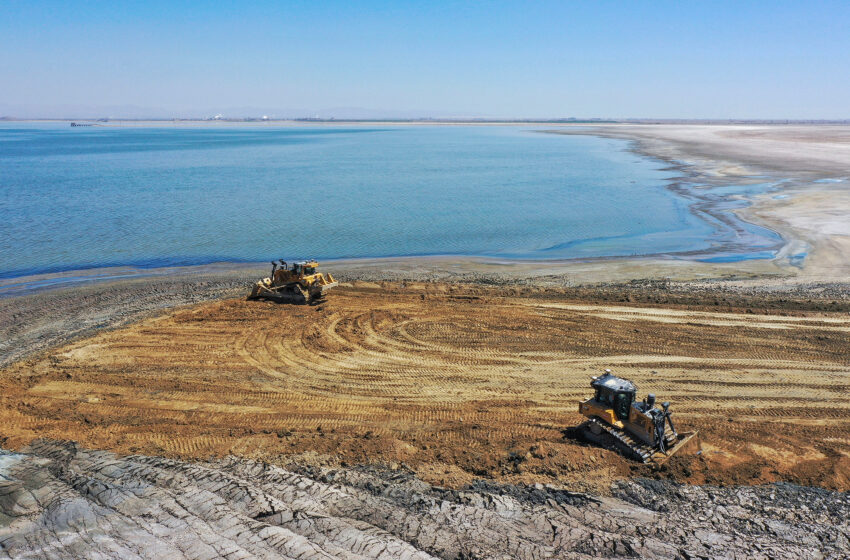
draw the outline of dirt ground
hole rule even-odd
[[[420,283],[355,283],[337,288],[321,306],[295,306],[230,299],[197,304],[56,348],[0,369],[0,446],[14,450],[37,438],[72,439],[90,448],[192,459],[231,454],[274,462],[342,466],[373,463],[408,466],[426,481],[455,488],[481,477],[512,483],[560,483],[605,492],[612,480],[639,475],[697,483],[748,484],[780,480],[850,491],[850,315],[845,311],[811,311],[760,304],[756,297],[739,306],[618,302],[592,303],[555,290]],[[671,404],[678,429],[699,429],[704,453],[675,459],[658,472],[574,439],[567,428],[580,423],[576,402],[590,396],[589,379],[606,368],[637,382],[640,398],[650,391]]]
[[[404,469],[309,467],[293,469],[237,458],[192,462],[139,455],[125,456],[84,448],[69,442],[36,441],[21,454],[0,450],[0,560],[56,560],[87,557],[108,560],[197,560],[203,558],[330,560],[612,560],[654,559],[845,560],[850,550],[850,500],[845,493],[784,483],[729,487],[681,485],[665,480],[638,479],[614,482],[609,496],[597,496],[546,485],[512,485],[479,480],[458,490],[429,485]]]

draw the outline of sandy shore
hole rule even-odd
[[[781,234],[787,244],[774,261],[786,276],[805,281],[845,281],[850,271],[850,182],[850,126],[842,125],[600,125],[586,128],[563,128],[551,131],[563,134],[589,134],[635,141],[635,151],[669,162],[683,171],[683,181],[715,185],[735,185],[774,182],[778,186],[773,192],[755,197],[752,206],[736,211],[742,219],[767,227]],[[805,255],[801,268],[789,265],[789,256]],[[752,260],[740,264],[741,270],[754,271]]]
[[[635,151],[670,163],[681,175],[673,179],[671,186],[701,196],[692,185],[733,186],[770,183],[776,185],[769,193],[755,196],[748,207],[734,210],[740,219],[769,228],[781,234],[785,243],[775,259],[758,259],[733,262],[702,262],[698,258],[658,256],[551,261],[523,261],[471,256],[440,256],[342,260],[325,263],[330,271],[356,279],[381,280],[439,280],[496,283],[529,283],[562,286],[650,279],[681,281],[723,280],[771,288],[817,282],[844,283],[850,275],[850,171],[850,125],[732,125],[602,124],[541,127],[541,131],[563,134],[593,135],[631,140]],[[250,275],[262,274],[267,265],[225,263],[221,265],[150,270],[127,267],[61,273],[0,280],[0,298],[51,288],[66,287],[98,280],[114,280],[136,276],[202,276],[228,270],[250,270]],[[721,218],[726,211],[713,211]]]

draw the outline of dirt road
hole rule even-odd
[[[593,304],[550,291],[439,284],[376,284],[361,282],[336,289],[326,303],[310,308],[235,299],[204,303],[79,341],[0,370],[0,422],[5,448],[17,448],[39,437],[77,440],[89,448],[196,459],[233,454],[274,462],[342,466],[376,462],[409,465],[424,481],[457,487],[479,477],[514,483],[555,482],[607,492],[612,480],[641,474],[697,483],[754,483],[779,480],[850,490],[850,315],[846,312],[811,311],[730,307],[719,313],[709,306],[618,303]],[[677,427],[701,430],[704,454],[676,460],[658,474],[615,455],[565,437],[563,429],[578,423],[577,400],[588,397],[590,376],[607,367],[637,383],[640,393],[671,401]]]

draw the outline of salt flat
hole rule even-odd
[[[730,125],[708,124],[671,125],[663,124],[637,125],[602,125],[587,129],[564,128],[556,131],[564,134],[589,133],[634,140],[637,151],[668,161],[679,167],[688,179],[714,184],[735,184],[772,181],[780,182],[778,192],[758,196],[752,206],[736,211],[743,218],[766,226],[782,234],[792,252],[807,252],[802,270],[787,269],[789,275],[808,280],[814,279],[844,281],[850,272],[850,191],[850,125]]]

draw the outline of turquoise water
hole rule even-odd
[[[0,277],[115,265],[156,266],[303,257],[330,258],[444,254],[493,256],[508,259],[560,259],[644,255],[699,255],[704,258],[762,258],[776,248],[778,237],[770,231],[705,213],[707,206],[737,205],[726,191],[714,193],[714,201],[667,187],[674,174],[660,162],[635,155],[624,141],[592,137],[542,134],[526,127],[470,126],[114,127],[70,128],[67,123],[42,124],[0,123]]]

